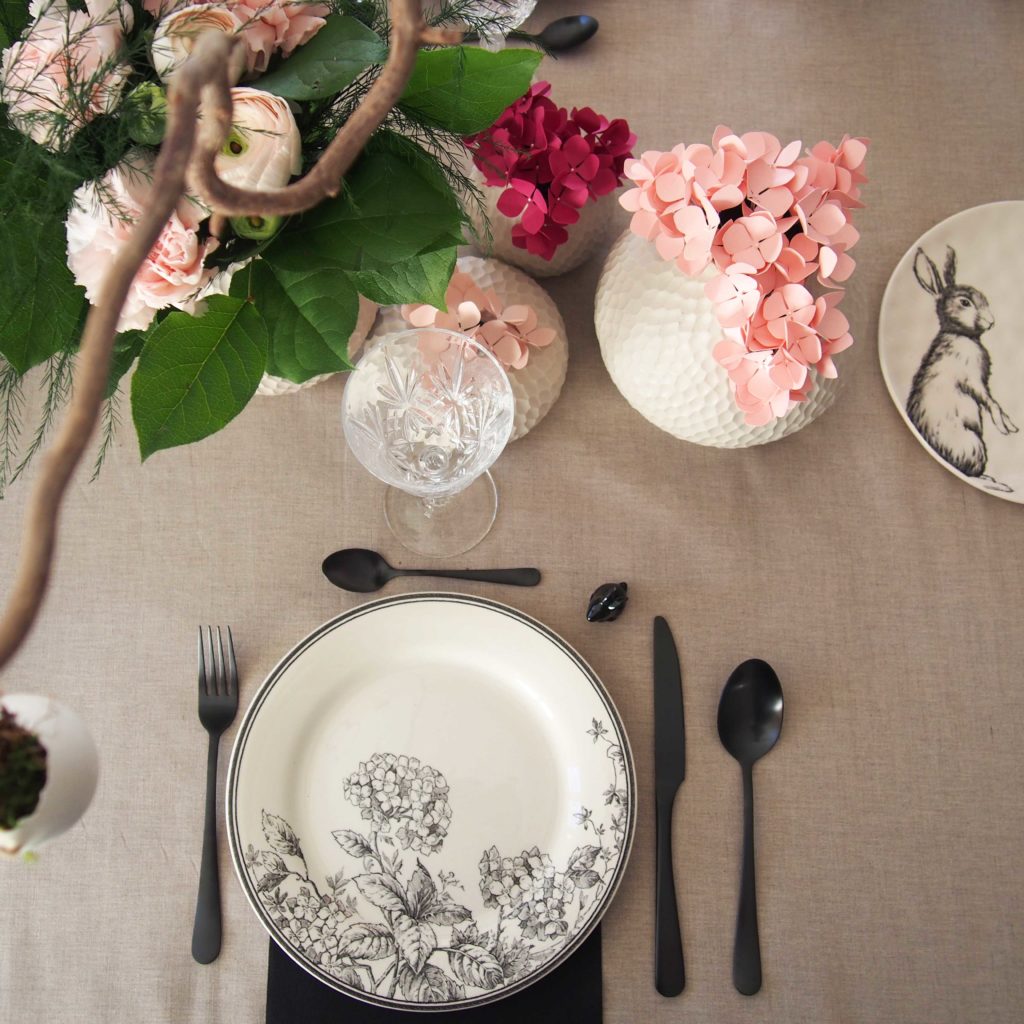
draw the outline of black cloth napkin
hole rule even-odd
[[[602,1024],[602,982],[601,929],[599,925],[577,951],[562,965],[520,992],[485,1006],[448,1013],[432,1013],[424,1019],[462,1024]],[[271,940],[268,965],[266,1024],[408,1024],[418,1016],[410,1012],[383,1008],[357,1000],[328,987],[301,968]]]

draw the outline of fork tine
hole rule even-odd
[[[238,689],[238,678],[237,667],[233,643],[233,638],[230,626],[227,627],[228,645],[228,657],[226,682],[227,686],[227,694],[232,696],[237,695]]]
[[[217,626],[218,656],[216,660],[217,668],[217,675],[218,695],[223,696],[227,695],[228,691],[227,686],[225,654],[221,627]]]
[[[212,627],[206,626],[206,644],[208,651],[209,658],[208,673],[208,694],[214,697],[217,693],[217,681],[216,650],[214,644]]]
[[[198,629],[198,685],[200,692],[208,695],[209,691],[204,652],[203,630],[201,626]]]

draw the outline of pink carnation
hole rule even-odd
[[[7,104],[12,124],[35,141],[53,150],[64,149],[72,135],[100,114],[113,112],[131,69],[118,61],[125,29],[132,26],[132,9],[116,0],[89,0],[87,12],[71,11],[64,0],[36,0],[29,9],[36,17],[22,38],[3,52],[0,88],[0,99]]]
[[[68,265],[92,304],[97,301],[111,261],[116,257],[130,235],[135,222],[151,200],[153,156],[137,150],[98,181],[87,182],[76,191],[67,220]],[[118,324],[118,331],[148,328],[157,311],[173,305],[190,313],[197,293],[214,275],[214,270],[204,267],[204,259],[217,245],[216,239],[201,240],[197,230],[206,213],[196,202],[182,197],[133,282]]]

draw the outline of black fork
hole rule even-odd
[[[192,956],[200,963],[207,964],[216,959],[220,951],[222,934],[216,821],[218,760],[219,739],[231,724],[238,709],[238,677],[231,629],[227,628],[227,649],[226,654],[221,628],[216,628],[216,648],[212,627],[206,627],[206,635],[200,626],[198,646],[198,710],[200,722],[209,735],[205,820],[200,878],[192,941]]]

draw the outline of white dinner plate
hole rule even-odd
[[[1024,504],[1024,429],[1024,382],[1024,201],[1006,201],[975,207],[955,214],[927,231],[903,256],[892,275],[883,298],[879,326],[879,354],[886,385],[905,422],[930,454],[966,483],[1008,500]]]
[[[244,716],[231,756],[227,808],[232,859],[248,900],[279,947],[319,980],[347,994],[376,1004],[414,1010],[448,1010],[485,1004],[526,987],[570,956],[597,924],[621,882],[633,837],[636,803],[633,761],[619,715],[597,676],[571,647],[540,623],[508,607],[478,598],[449,594],[414,594],[367,603],[328,622],[297,645],[270,673]]]

